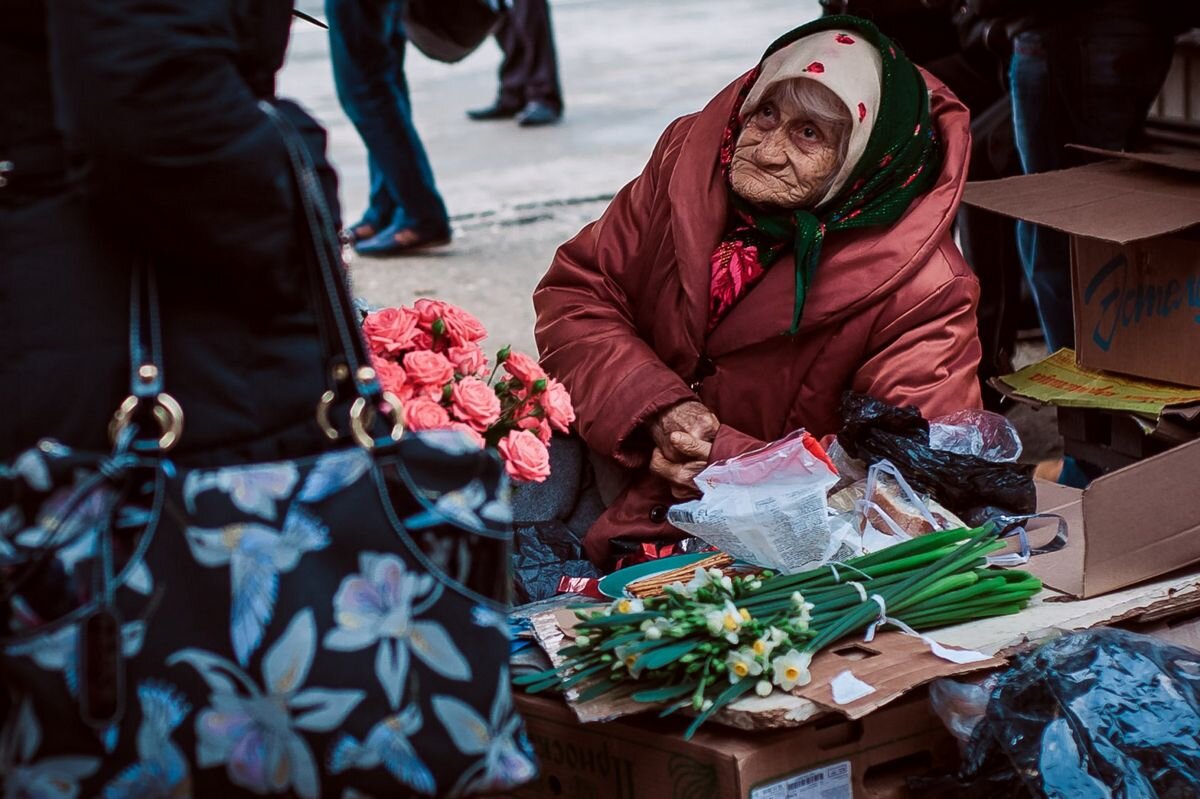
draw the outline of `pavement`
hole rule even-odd
[[[566,110],[558,126],[523,130],[511,122],[471,122],[464,110],[489,104],[496,90],[500,50],[491,39],[460,64],[435,63],[410,47],[405,59],[416,123],[431,160],[437,182],[451,213],[455,236],[450,247],[404,258],[357,260],[351,265],[356,292],[375,305],[407,304],[424,295],[456,303],[480,317],[490,331],[490,350],[509,344],[533,353],[531,293],[559,246],[602,213],[608,199],[641,171],[662,130],[676,117],[698,110],[725,85],[755,64],[765,48],[780,34],[819,15],[817,0],[550,0]],[[280,76],[280,93],[299,100],[328,128],[331,157],[340,174],[344,219],[358,220],[367,200],[366,154],[356,132],[342,112],[334,91],[325,30],[297,21],[287,64]],[[321,2],[300,0],[298,8],[323,19]]]

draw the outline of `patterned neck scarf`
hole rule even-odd
[[[812,278],[818,263],[824,237],[835,231],[892,224],[904,214],[914,199],[934,185],[941,167],[941,150],[930,116],[928,90],[917,68],[892,42],[867,21],[849,16],[828,16],[795,29],[772,44],[759,66],[743,84],[720,146],[719,162],[727,183],[734,148],[742,127],[746,102],[771,55],[805,37],[827,32],[836,46],[873,45],[881,56],[879,103],[867,143],[835,195],[813,209],[769,210],[751,205],[731,191],[730,218],[722,240],[711,257],[709,332],[791,246],[795,261],[796,283],[793,317],[787,334],[797,333]],[[826,83],[824,64],[815,61],[804,66],[805,76]],[[871,111],[862,102],[848,103],[853,119],[862,122]]]

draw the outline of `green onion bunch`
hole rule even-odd
[[[810,681],[809,665],[814,654],[837,641],[894,620],[918,631],[1019,612],[1042,587],[1039,579],[1025,572],[990,568],[987,557],[1005,547],[993,526],[969,530],[942,531],[908,540],[870,555],[792,575],[771,573],[731,576],[718,569],[698,570],[690,583],[669,585],[662,596],[645,599],[620,599],[601,611],[592,606],[575,610],[579,619],[573,644],[559,651],[565,661],[558,667],[516,679],[529,692],[578,689],[581,702],[615,691],[641,702],[664,705],[663,716],[689,706],[698,715],[687,731],[689,738],[712,714],[751,691],[765,697],[775,690],[789,691]]]

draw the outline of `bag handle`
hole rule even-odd
[[[258,106],[279,131],[289,157],[312,246],[311,292],[326,361],[325,366],[334,386],[320,397],[316,410],[317,421],[331,441],[341,436],[328,417],[339,397],[337,388],[348,383],[355,396],[349,408],[349,428],[354,442],[369,450],[394,444],[403,435],[402,405],[398,398],[383,389],[372,366],[351,297],[348,275],[342,259],[334,217],[326,202],[313,161],[294,125],[268,101],[260,101]],[[183,428],[183,412],[177,401],[163,390],[159,301],[154,269],[142,261],[135,266],[131,289],[130,358],[130,394],[122,403],[109,426],[110,438],[118,449],[166,452],[177,444]],[[157,440],[138,439],[131,423],[146,402],[152,402],[151,411],[160,428]],[[379,419],[387,421],[382,435],[374,434]]]
[[[322,314],[340,347],[339,355],[343,360],[356,395],[349,412],[351,435],[360,446],[371,449],[395,443],[404,432],[399,399],[383,389],[370,363],[365,340],[357,323],[346,269],[341,259],[341,246],[335,232],[335,220],[325,200],[312,158],[294,125],[269,102],[260,100],[259,107],[277,127],[285,143],[296,179],[313,247],[321,291],[314,301],[318,314]],[[373,436],[369,429],[382,414],[390,423],[390,429],[381,437]],[[336,396],[326,391],[318,407],[318,417],[325,415]],[[331,368],[336,379],[341,373],[335,363]]]

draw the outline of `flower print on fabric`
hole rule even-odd
[[[195,498],[201,493],[215,489],[227,494],[234,505],[241,511],[271,521],[277,518],[276,503],[288,499],[299,478],[299,471],[294,463],[285,461],[270,464],[233,467],[229,467],[208,471],[194,471],[188,474],[184,482],[183,493],[188,512],[195,512]]]
[[[103,790],[103,799],[170,799],[192,796],[191,780],[188,762],[181,749],[170,737],[191,712],[192,708],[177,689],[165,683],[150,681],[139,686],[137,693],[140,704],[142,716],[136,739],[139,761],[125,769],[109,782]]]
[[[51,633],[38,636],[6,646],[4,650],[6,655],[28,657],[43,670],[62,672],[69,692],[74,697],[78,691],[78,652],[79,624],[68,624]],[[146,625],[141,621],[133,621],[121,625],[122,655],[127,659],[139,654],[143,645]]]
[[[460,489],[446,492],[439,496],[431,509],[420,512],[404,519],[404,526],[411,530],[420,530],[444,524],[448,520],[472,530],[484,531],[512,523],[512,514],[510,505],[502,500],[489,498],[486,487],[481,480],[475,479]]]
[[[0,733],[0,773],[3,777],[4,799],[75,799],[81,796],[80,782],[99,771],[101,762],[100,758],[88,756],[56,756],[33,760],[41,744],[41,730],[29,699],[25,698],[10,716],[4,729]]]
[[[261,642],[265,628],[272,618],[278,589],[279,576],[295,568],[304,554],[323,549],[329,544],[328,529],[310,514],[293,508],[283,531],[255,523],[238,523],[215,529],[188,528],[186,534],[193,557],[207,567],[229,566],[232,598],[231,615],[231,639],[238,662],[244,666]]]
[[[365,741],[360,742],[347,735],[341,737],[332,748],[329,759],[329,769],[332,774],[338,774],[350,769],[372,769],[383,767],[400,783],[420,794],[431,796],[436,793],[436,783],[433,775],[417,754],[410,741],[423,727],[423,719],[419,707],[413,704],[397,714],[383,719],[370,730]]]
[[[450,795],[461,795],[474,792],[485,793],[505,789],[532,779],[537,774],[537,766],[529,743],[522,730],[522,719],[514,710],[512,704],[508,668],[502,668],[494,701],[488,718],[484,719],[477,711],[456,697],[441,695],[433,696],[431,702],[435,713],[459,751],[467,755],[480,756],[481,760],[462,775]]]
[[[312,503],[321,501],[357,482],[369,469],[372,463],[370,455],[359,447],[330,453],[321,456],[306,477],[302,487],[297,493],[295,498],[297,502]]]
[[[262,689],[235,664],[215,654],[197,649],[185,649],[167,659],[167,665],[187,664],[194,667],[210,688],[209,706],[199,713],[194,724],[197,739],[196,764],[200,769],[224,765],[231,783],[258,794],[290,792],[305,799],[314,799],[320,795],[318,769],[308,743],[298,731],[323,732],[335,731],[366,695],[363,691],[303,687],[315,656],[317,631],[312,610],[307,608],[295,615],[280,638],[266,652],[262,659]]]
[[[433,604],[435,587],[440,588],[432,576],[408,571],[403,561],[396,556],[376,553],[361,553],[359,557],[359,573],[344,578],[333,600],[335,620],[338,626],[326,634],[322,645],[327,649],[338,651],[357,651],[378,644],[374,670],[392,709],[398,708],[408,672],[411,652],[428,667],[446,678],[463,681],[471,679],[471,667],[441,623],[413,618]]]

